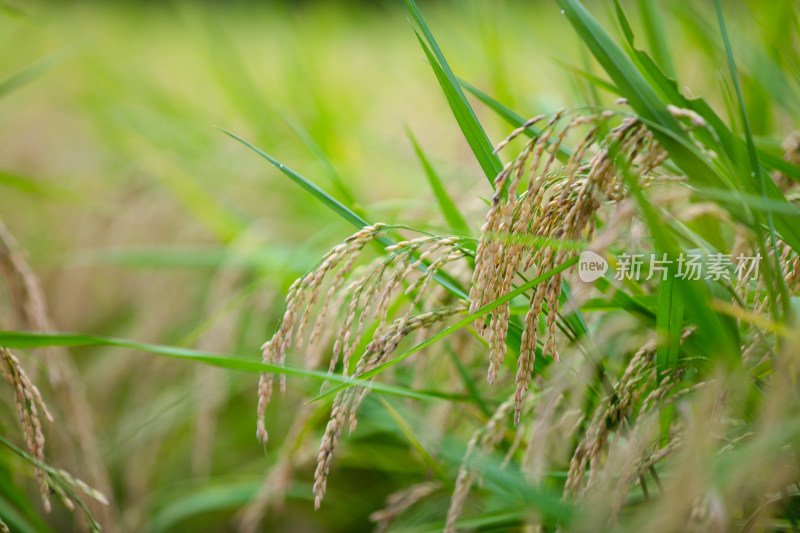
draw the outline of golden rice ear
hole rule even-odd
[[[554,115],[538,137],[531,140],[514,160],[506,165],[495,181],[496,191],[484,224],[477,250],[470,294],[470,311],[474,312],[509,292],[517,276],[532,269],[531,276],[537,277],[563,264],[574,256],[575,251],[556,248],[551,243],[535,247],[523,244],[525,238],[533,237],[544,243],[592,238],[598,209],[604,202],[621,201],[626,194],[616,164],[610,157],[609,148],[613,146],[634,176],[645,177],[663,162],[666,155],[643,124],[633,117],[626,117],[603,138],[598,138],[599,126],[616,116],[612,111],[579,116],[562,125],[567,113],[563,110]],[[547,313],[542,355],[558,360],[557,321],[563,274],[557,274],[543,286],[534,287],[525,321],[520,355],[517,363],[515,421],[519,422],[525,393],[530,383],[539,331],[539,316],[546,307]],[[488,382],[494,382],[505,357],[510,302],[494,309],[488,324],[482,319],[476,323],[477,332],[488,336],[489,346]],[[562,167],[555,167],[559,152],[568,135],[583,131],[572,153]],[[525,128],[516,130],[497,147],[505,146]],[[517,196],[518,187],[527,185],[524,195]]]
[[[324,299],[321,313],[311,332],[309,346],[317,340],[321,326],[328,313],[331,298],[340,290],[344,279],[351,271],[356,260],[365,245],[383,234],[386,230],[384,224],[376,224],[363,228],[329,251],[316,269],[297,279],[290,288],[286,297],[286,308],[278,330],[262,347],[262,358],[263,362],[281,364],[285,362],[286,354],[293,342],[299,349],[304,343],[304,334],[311,311],[317,301],[323,282],[328,274],[335,271],[331,286]],[[263,420],[266,410],[271,398],[273,376],[267,373],[261,375],[259,383],[257,417],[257,436],[262,443],[266,443],[267,433]],[[285,392],[285,375],[281,375],[279,381],[281,393]]]
[[[111,495],[111,488],[107,470],[99,457],[99,447],[94,428],[93,416],[82,385],[77,368],[66,349],[56,346],[41,349],[47,376],[57,403],[66,422],[55,427],[61,437],[72,438],[82,457],[79,462],[85,463],[89,481]],[[12,234],[0,220],[0,271],[3,275],[17,315],[21,323],[30,330],[44,333],[54,331],[41,283],[21,251]],[[42,401],[38,390],[23,371],[14,355],[9,351],[3,355],[3,375],[14,383],[17,394],[23,384],[22,395],[31,404],[27,414],[18,411],[29,450],[33,458],[43,463],[44,436],[34,436],[41,431],[41,425],[36,418],[36,404],[42,410],[46,419],[52,422],[52,417]],[[48,494],[53,490],[70,510],[74,509],[73,500],[64,496],[53,489],[53,484],[43,477],[41,470],[36,470],[46,509],[50,508]],[[107,505],[99,511],[101,521],[105,523],[116,523],[116,513],[99,490],[91,489],[83,492]],[[75,479],[65,472],[58,475],[59,480],[68,482]],[[31,441],[37,445],[36,451],[30,447]],[[89,514],[89,522],[94,523],[95,518]],[[48,483],[48,489],[43,488],[43,483]],[[79,480],[83,488],[86,484]]]
[[[350,432],[355,431],[357,420],[357,411],[370,388],[354,386],[338,393],[334,400],[331,414],[319,448],[314,488],[315,504],[319,508],[326,491],[328,475],[335,451],[341,436],[342,430],[346,423]],[[374,338],[367,346],[363,355],[356,365],[355,375],[360,375],[385,363],[404,338],[414,331],[431,327],[459,312],[464,312],[464,307],[460,306],[439,309],[412,316],[403,316],[393,321],[380,336]]]
[[[324,433],[318,456],[317,465],[314,477],[314,483],[313,488],[315,509],[319,509],[324,495],[326,491],[327,481],[336,444],[340,438],[344,422],[345,414],[343,406],[335,404],[331,416]]]
[[[333,301],[344,302],[350,294],[343,322],[334,341],[328,371],[333,373],[341,359],[343,377],[349,376],[352,357],[359,345],[367,321],[375,319],[378,323],[369,343],[355,366],[355,374],[361,374],[384,363],[409,333],[426,329],[464,310],[461,304],[418,312],[429,303],[433,280],[445,266],[464,258],[460,237],[425,236],[387,246],[387,256],[374,261],[365,268],[356,269],[355,265],[364,246],[389,231],[384,224],[376,224],[364,228],[327,253],[317,268],[296,280],[287,294],[285,311],[280,325],[273,337],[261,347],[264,362],[283,364],[288,349],[304,347],[308,353],[319,342],[326,323],[332,323],[338,318]],[[352,432],[356,425],[358,408],[369,388],[353,387],[338,394],[320,447],[314,485],[315,505],[320,505],[326,489],[327,478],[335,449],[346,423]],[[272,392],[273,375],[264,372],[259,382],[259,398],[257,410],[257,436],[262,443],[267,443],[267,433],[264,417]],[[317,308],[316,316],[306,345],[306,326]],[[398,299],[407,301],[405,309],[394,319]],[[318,362],[318,357],[307,356],[306,364]],[[326,282],[328,286],[322,301],[317,302]]]
[[[577,252],[558,243],[592,240],[603,205],[615,206],[630,219],[633,213],[623,175],[631,175],[643,188],[656,181],[675,181],[658,170],[667,156],[645,125],[634,117],[625,116],[611,129],[603,127],[617,116],[611,111],[568,119],[567,112],[559,112],[547,123],[540,136],[529,141],[515,159],[507,164],[494,180],[496,188],[475,252],[475,265],[471,279],[469,309],[474,312],[513,290],[518,275],[540,277],[570,261]],[[361,268],[354,264],[363,245],[377,235],[375,228],[366,228],[330,251],[319,267],[297,281],[287,298],[287,310],[277,334],[265,346],[265,357],[282,361],[288,348],[303,346],[305,326],[319,306],[307,346],[318,343],[323,324],[338,318],[330,310],[342,307],[343,323],[334,342],[329,372],[343,365],[342,373],[360,375],[383,364],[412,331],[422,330],[464,310],[459,305],[430,310],[427,298],[433,278],[447,265],[464,257],[457,238],[430,236],[400,242],[385,249],[390,255]],[[681,446],[679,437],[656,451],[643,448],[639,438],[651,432],[659,407],[700,389],[704,383],[676,392],[681,376],[668,374],[657,382],[654,361],[657,345],[651,340],[631,357],[616,385],[609,382],[606,396],[601,394],[574,452],[570,457],[564,496],[587,501],[597,490],[612,491],[611,513],[614,517],[638,476]],[[561,272],[529,291],[513,393],[472,437],[459,471],[444,530],[453,532],[470,490],[479,477],[473,465],[478,456],[488,454],[503,439],[512,408],[514,425],[519,426],[503,463],[508,463],[526,433],[522,418],[534,409],[524,403],[532,380],[537,343],[545,356],[559,361],[558,320],[565,273]],[[337,393],[318,452],[313,488],[316,508],[322,504],[335,451],[345,427],[356,430],[358,408],[370,388],[354,386]],[[489,382],[497,380],[505,356],[511,303],[497,306],[488,319],[475,323],[478,333],[489,338]],[[630,454],[610,442],[617,426],[635,414],[637,418],[632,430]],[[352,361],[367,321],[375,320],[378,325],[359,360]],[[620,466],[624,481],[610,482],[609,460],[623,456],[635,462]],[[571,155],[562,157],[561,145],[574,136],[576,140]],[[798,259],[782,248],[782,264],[795,264]],[[583,413],[578,409],[577,422],[573,416],[569,431],[578,431]],[[397,507],[415,501],[411,490],[407,499],[398,498]],[[333,302],[347,293],[349,304],[336,306]],[[516,130],[497,147],[504,148],[520,131]],[[388,511],[374,515],[380,521],[394,516]],[[671,110],[677,116],[693,120],[684,110]],[[691,334],[691,328],[684,329],[682,340]],[[264,417],[261,402],[258,417]],[[786,270],[787,280],[795,274]],[[693,127],[705,127],[694,120]]]
[[[45,440],[39,415],[41,411],[47,421],[53,422],[53,418],[46,406],[37,387],[30,380],[22,368],[18,359],[5,347],[0,347],[0,373],[13,388],[15,405],[21,425],[26,446],[31,456],[42,465],[45,461]],[[43,471],[37,467],[36,473],[45,507],[49,513],[50,505],[49,498],[50,490]]]

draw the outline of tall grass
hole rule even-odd
[[[776,16],[797,27],[797,9],[788,1],[754,6],[643,2],[584,7],[578,0],[504,9],[438,7],[406,1],[411,31],[398,10],[306,13],[246,7],[227,15],[179,5],[163,19],[144,8],[124,12],[166,47],[162,64],[135,55],[130,66],[107,70],[104,53],[120,58],[131,36],[89,35],[118,49],[65,50],[84,60],[95,90],[74,92],[111,150],[78,166],[116,169],[99,202],[78,178],[50,188],[11,168],[0,183],[13,196],[39,198],[42,221],[62,211],[93,213],[70,240],[3,200],[4,217],[47,272],[50,244],[76,242],[132,242],[151,234],[162,246],[101,248],[73,256],[70,270],[39,281],[9,235],[0,240],[0,261],[10,289],[1,318],[0,344],[27,451],[16,445],[13,425],[4,426],[0,516],[14,531],[68,530],[71,518],[41,513],[19,476],[36,472],[45,500],[52,490],[67,507],[82,506],[90,526],[110,530],[478,530],[661,531],[796,530],[798,526],[796,307],[800,242],[795,181],[800,179],[795,129],[798,44],[773,29]],[[373,43],[405,42],[402,65],[442,95],[414,89],[406,77],[381,86],[347,84]],[[36,102],[37,78],[74,64],[65,54],[28,67],[17,63],[0,94]],[[178,95],[140,79],[173,81],[169,54],[188,60],[186,88],[201,84],[217,97],[209,108],[204,91]],[[41,414],[56,401],[54,441],[73,451],[44,455]],[[609,262],[608,272],[587,283],[576,267],[584,249]],[[642,276],[616,275],[633,253],[662,260],[663,270],[645,262]],[[78,22],[113,21],[120,13],[98,9],[64,11]],[[362,18],[382,21],[378,34],[344,37]],[[408,193],[410,182],[424,189],[425,202],[381,203]],[[761,257],[757,272],[736,269],[736,257]],[[194,217],[186,229],[167,224],[179,208]],[[396,91],[403,96],[397,109],[377,100]],[[354,120],[363,124],[352,142],[341,140]],[[107,335],[53,333],[55,329],[95,330]],[[474,72],[475,57],[486,57],[486,77]],[[17,110],[10,124],[38,124]],[[101,491],[48,464],[67,467]],[[180,248],[175,242],[207,243],[205,248]],[[526,21],[544,21],[533,38]],[[689,256],[700,275],[686,276]],[[186,42],[167,37],[178,26]],[[112,208],[110,197],[133,206]],[[28,147],[39,161],[40,141]],[[157,338],[161,344],[119,338]],[[94,228],[102,217],[113,229]],[[332,76],[339,64],[349,75]]]

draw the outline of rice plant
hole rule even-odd
[[[793,233],[796,226],[786,218],[777,232],[774,208],[757,202],[703,203],[698,185],[735,196],[744,191],[766,202],[769,196],[787,207],[777,218],[797,216],[778,188],[763,176],[771,167],[763,168],[742,106],[745,140],[736,137],[702,100],[686,100],[650,58],[635,49],[626,17],[617,3],[617,14],[629,40],[629,55],[622,53],[578,2],[561,2],[564,12],[616,85],[622,110],[586,106],[530,118],[493,150],[415,4],[407,2],[423,36],[419,39],[464,133],[495,191],[477,242],[464,235],[425,235],[383,247],[385,254],[351,277],[358,254],[369,241],[384,237],[392,228],[383,224],[367,225],[328,253],[317,268],[295,282],[288,292],[286,312],[276,334],[262,346],[264,361],[283,364],[291,344],[306,353],[306,365],[316,366],[321,356],[316,348],[328,321],[335,332],[332,354],[323,358],[330,374],[337,370],[341,356],[341,374],[355,379],[319,396],[336,395],[318,455],[314,486],[315,506],[320,507],[343,428],[356,431],[357,411],[372,379],[394,364],[471,322],[463,319],[394,359],[389,359],[408,333],[431,327],[459,312],[474,320],[473,333],[488,344],[488,383],[498,382],[499,396],[510,384],[499,375],[510,347],[517,358],[513,392],[469,441],[453,488],[444,529],[455,532],[473,484],[495,466],[473,466],[476,457],[504,452],[500,470],[515,459],[525,480],[535,487],[558,488],[545,480],[546,471],[567,471],[562,501],[574,514],[555,522],[546,507],[530,522],[540,527],[593,528],[599,523],[612,528],[725,530],[755,502],[779,489],[792,522],[790,493],[794,467],[794,429],[783,450],[772,457],[762,482],[736,488],[737,497],[721,496],[711,468],[701,482],[697,466],[743,452],[759,438],[746,421],[778,395],[780,404],[792,395],[790,382],[773,384],[747,415],[729,403],[733,383],[765,379],[756,369],[793,361],[793,349],[780,339],[778,323],[792,317],[788,300],[796,296],[795,253],[782,232]],[[617,269],[616,283],[581,285],[572,275],[579,251],[574,242],[611,259],[610,249],[662,255],[658,275],[641,279],[640,269]],[[639,316],[651,331],[613,357],[592,338],[619,319],[609,312],[586,322],[580,303],[609,293],[627,303],[618,307]],[[559,352],[572,353],[567,374],[554,370],[549,381],[538,383],[534,409],[524,407],[539,358],[559,360]],[[719,245],[688,222],[703,212],[730,225]],[[257,436],[266,443],[264,414],[272,392],[273,376],[264,374],[259,387]],[[495,154],[526,131],[532,139],[498,173]],[[740,258],[767,259],[758,275],[731,261],[738,250]],[[720,5],[716,6],[736,90],[743,105]],[[435,278],[461,262],[462,279],[448,275],[457,288],[436,285]],[[397,495],[404,500],[425,498],[434,488],[415,485]],[[378,321],[368,342],[359,350],[365,323]],[[305,327],[319,300],[319,309],[306,345],[303,340]],[[700,260],[694,279],[686,265],[686,254]],[[579,297],[563,292],[564,287],[579,284]],[[659,496],[651,499],[646,480],[657,485]],[[698,440],[705,441],[705,455],[692,450]],[[760,520],[758,510],[745,525],[746,530]],[[324,276],[341,264],[324,290]],[[512,323],[511,310],[515,298],[521,301]],[[619,376],[605,369],[608,363],[621,369]],[[418,354],[416,366],[430,364]],[[743,177],[740,164],[753,170]],[[640,490],[645,501],[630,495]],[[346,310],[339,318],[331,308]],[[468,299],[458,287],[469,287]],[[513,326],[518,336],[508,339]]]

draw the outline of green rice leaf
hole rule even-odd
[[[733,54],[731,45],[728,37],[720,0],[715,0],[716,8],[720,29],[726,52],[730,73],[736,93],[743,123],[751,174],[758,183],[760,191],[764,204],[765,216],[770,238],[770,242],[775,260],[774,282],[778,285],[778,291],[784,306],[784,311],[787,315],[790,310],[789,296],[782,272],[782,268],[779,261],[780,253],[778,248],[772,212],[767,201],[766,184],[765,176],[760,164],[750,125],[750,121],[748,116]]]
[[[662,16],[658,12],[658,7],[653,0],[639,0],[638,4],[644,29],[644,32],[648,42],[650,50],[655,60],[669,77],[675,77],[675,71],[665,35]]]
[[[663,379],[665,373],[673,369],[677,365],[683,317],[683,301],[681,293],[677,290],[674,269],[670,268],[666,279],[661,282],[658,288],[658,308],[656,318],[656,324],[660,339],[657,349],[656,358],[657,377],[659,382]]]
[[[168,500],[160,505],[147,526],[147,530],[153,533],[160,533],[166,531],[173,531],[186,520],[209,513],[239,508],[251,501],[258,493],[263,481],[259,480],[208,484],[188,491],[175,500]]]
[[[103,336],[65,333],[31,333],[0,330],[0,346],[17,349],[26,349],[56,346],[70,347],[87,346],[106,346],[132,349],[168,357],[194,361],[209,365],[227,369],[255,373],[265,372],[290,376],[311,378],[322,382],[329,381],[345,383],[350,381],[339,375],[281,365],[266,363],[250,358],[235,355],[212,353],[186,348],[145,343],[129,340]],[[451,400],[464,399],[459,396],[431,391],[416,391],[403,387],[375,383],[367,386],[377,391],[412,398],[426,400],[445,398]]]
[[[472,85],[462,80],[459,80],[460,84],[482,102],[486,105],[507,122],[516,128],[521,126],[525,123],[527,119]],[[566,147],[563,144],[559,146],[557,154],[558,159],[563,162],[567,161],[572,153],[570,149]],[[532,138],[541,134],[541,130],[534,125],[528,127],[524,132],[528,137]]]
[[[25,193],[48,198],[71,200],[77,200],[81,199],[80,195],[68,189],[55,186],[49,183],[45,184],[26,176],[16,173],[0,170],[0,187],[6,187],[15,189]]]
[[[651,77],[660,71],[644,53],[636,57],[648,59],[653,68],[640,71],[634,63],[613,41],[598,23],[578,0],[556,0],[577,32],[637,114],[647,123],[659,126],[653,129],[654,136],[669,153],[673,162],[697,185],[733,189],[739,187],[748,192],[758,192],[758,183],[749,172],[741,172],[742,163],[740,153],[741,141],[735,138],[720,120],[718,125],[709,120],[709,124],[719,135],[721,147],[726,153],[736,174],[736,183],[720,174],[720,170],[698,151],[691,149],[692,142],[677,120],[666,108],[667,104],[651,86],[643,71]],[[800,212],[793,216],[775,216],[775,226],[784,240],[796,249],[800,249]],[[668,88],[671,96],[686,101],[675,89],[674,81],[667,78],[661,73],[657,87],[663,96]],[[767,198],[785,202],[781,192],[769,179],[765,186]],[[742,212],[732,211],[734,217],[741,219]],[[696,102],[701,108],[708,106],[703,102]]]
[[[739,345],[736,327],[723,317],[713,311],[710,304],[712,297],[710,288],[703,280],[681,279],[661,281],[669,284],[663,294],[659,293],[656,321],[657,330],[668,334],[667,351],[662,353],[661,359],[667,361],[666,366],[677,359],[678,341],[674,341],[675,336],[680,337],[680,331],[684,309],[688,310],[692,320],[698,327],[692,337],[692,346],[703,345],[699,353],[719,355],[732,362],[740,361]],[[617,165],[624,174],[629,190],[636,201],[653,238],[655,250],[666,253],[673,263],[683,251],[673,230],[658,214],[621,160]],[[668,342],[671,335],[673,343]]]
[[[298,185],[310,193],[320,201],[335,212],[358,228],[369,225],[369,223],[353,211],[334,198],[328,193],[309,180],[304,177],[247,141],[233,133],[224,129],[220,130],[246,146],[268,161]],[[384,238],[386,245],[392,244],[388,240]]]
[[[423,34],[425,39],[415,30],[418,40],[429,61],[447,101],[468,143],[490,183],[494,181],[495,177],[502,171],[502,164],[499,158],[493,152],[493,147],[467,99],[433,35],[413,0],[406,0],[406,4],[414,20]]]
[[[356,203],[355,196],[346,184],[328,156],[308,131],[299,123],[290,116],[285,113],[279,113],[287,124],[288,124],[310,151],[329,177],[334,186],[355,212],[355,207],[353,207]],[[358,214],[363,216],[363,212]]]
[[[468,225],[455,204],[448,194],[442,183],[410,129],[406,128],[406,132],[420,161],[445,219],[452,230],[455,234],[463,236],[470,236],[470,231]]]
[[[613,95],[618,96],[620,95],[620,91],[611,83],[604,79],[587,71],[568,64],[555,58],[553,60],[565,69],[583,78],[590,83],[593,88],[600,88]]]
[[[70,51],[66,49],[57,51],[34,62],[8,77],[0,81],[0,99],[17,89],[37,79],[63,60]]]
[[[367,221],[309,180],[272,157],[242,138],[226,130],[220,130],[237,140],[254,151],[273,165],[293,181],[311,194],[329,208],[359,229],[369,225]],[[454,295],[460,298],[468,298],[468,294],[443,273],[438,273],[433,277],[436,281]],[[374,239],[385,247],[395,243],[391,240],[384,236]]]

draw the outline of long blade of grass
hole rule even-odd
[[[407,135],[422,165],[431,187],[444,217],[450,227],[455,234],[465,236],[470,236],[470,231],[468,225],[455,204],[448,194],[442,183],[412,132],[409,128],[406,128]]]
[[[147,530],[153,533],[160,533],[166,531],[175,531],[186,520],[209,513],[239,508],[251,501],[258,493],[264,480],[254,480],[252,481],[239,481],[210,484],[193,489],[187,493],[182,494],[180,498],[173,501],[161,501],[158,509],[153,515],[147,525]]]
[[[579,35],[623,95],[627,98],[630,105],[641,115],[668,127],[676,132],[680,130],[680,126],[675,118],[667,111],[666,106],[659,98],[635,66],[578,0],[556,0]]]
[[[639,0],[638,4],[646,38],[648,42],[650,50],[655,60],[669,77],[675,77],[675,71],[666,38],[663,23],[663,19],[657,11],[657,6],[653,0]]]
[[[447,101],[473,153],[476,157],[489,182],[493,183],[494,179],[502,170],[502,164],[498,156],[493,153],[493,147],[470,105],[438,44],[413,0],[406,0],[406,4],[414,20],[423,34],[425,39],[415,30],[421,46],[429,61]]]
[[[800,181],[800,167],[792,163],[785,160],[780,156],[767,152],[762,149],[758,152],[760,161],[770,169],[778,171],[797,181]]]
[[[0,98],[33,81],[48,71],[64,59],[71,51],[67,49],[57,51],[38,60],[28,65],[14,74],[0,81]]]
[[[456,368],[472,398],[487,418],[492,414],[482,397],[474,381],[459,357],[455,352],[450,343],[446,343],[445,348],[451,360]],[[478,339],[483,340],[483,338],[471,329]]]
[[[757,177],[757,172],[747,172],[748,163],[752,166],[752,152],[766,166],[779,171],[796,180],[800,180],[800,168],[765,150],[747,147],[748,161],[743,160],[746,142],[737,137],[708,104],[700,97],[688,99],[679,92],[677,82],[667,76],[649,55],[635,48],[632,31],[620,3],[615,0],[615,7],[618,18],[628,42],[628,55],[651,84],[658,89],[660,95],[668,102],[679,107],[692,109],[705,119],[713,131],[714,135],[706,128],[695,129],[695,133],[708,147],[717,146],[724,157],[732,174],[751,191],[765,198],[769,195],[772,205],[778,203],[780,207],[779,211],[794,219],[785,222],[781,221],[782,233],[787,234],[789,239],[796,243],[795,229],[800,222],[797,216],[797,210],[786,202],[784,197],[771,180],[765,182]],[[737,210],[734,205],[729,210],[732,214],[743,213],[747,214],[746,220],[750,215],[750,209]],[[768,291],[773,293],[773,286],[777,283],[769,282]],[[739,106],[743,113],[747,111],[741,102]],[[775,278],[774,273],[767,272],[768,277]],[[742,189],[741,185],[733,187],[737,191]],[[732,53],[728,61],[732,61]],[[763,177],[763,169],[759,175]]]
[[[611,83],[585,70],[578,68],[560,60],[557,58],[553,58],[553,61],[574,74],[583,78],[590,83],[591,87],[602,89],[616,96],[620,96],[620,91]]]
[[[563,271],[577,263],[579,258],[574,257],[555,268],[521,285],[514,290],[488,304],[417,345],[402,354],[375,368],[356,376],[351,380],[327,391],[311,400],[316,401],[337,393],[353,386],[359,385],[394,365],[423,349],[446,337],[486,315],[496,308],[518,296],[540,283]]]
[[[309,180],[242,138],[224,129],[219,128],[225,133],[243,144],[264,158],[302,188],[309,192],[318,200],[352,224],[360,229],[370,224],[351,209],[347,207]],[[433,277],[440,285],[459,298],[468,298],[468,294],[442,273],[437,273]],[[385,247],[395,243],[384,235],[374,239]]]
[[[657,330],[661,338],[656,353],[656,363],[658,382],[662,380],[666,372],[670,371],[677,364],[683,314],[683,301],[680,293],[677,289],[673,270],[671,268],[667,278],[661,282],[658,288],[658,304],[656,320]]]
[[[721,34],[725,49],[731,76],[737,97],[742,119],[751,171],[751,175],[755,177],[759,185],[760,191],[764,204],[765,216],[769,232],[770,242],[774,255],[775,266],[774,277],[783,303],[785,315],[790,312],[790,306],[787,288],[782,273],[782,268],[779,261],[780,254],[777,245],[777,241],[772,212],[768,205],[765,178],[759,160],[750,125],[750,121],[748,116],[733,54],[725,23],[720,0],[716,0],[715,4]]]
[[[0,517],[4,521],[11,531],[22,533],[49,533],[53,531],[38,515],[28,498],[26,493],[17,486],[16,479],[18,475],[3,456],[0,466]]]
[[[2,170],[0,170],[0,187],[9,187],[27,193],[42,197],[53,198],[65,200],[82,200],[80,195],[68,189],[55,186],[49,183],[45,184],[37,181],[27,176]]]
[[[246,146],[268,161],[298,185],[310,193],[316,198],[343,218],[359,228],[369,225],[367,221],[350,209],[345,206],[315,184],[244,139],[233,133],[227,130],[219,128],[225,133]],[[392,244],[386,238],[386,245]]]
[[[698,329],[692,336],[695,342],[705,341],[705,347],[702,353],[721,355],[727,360],[734,363],[741,360],[739,349],[737,329],[711,309],[710,303],[712,296],[709,287],[702,281],[690,278],[674,278],[665,282],[672,284],[664,291],[664,297],[659,296],[656,318],[656,327],[679,339],[684,308],[689,310],[692,318]],[[619,161],[618,165],[650,231],[657,251],[666,252],[672,262],[669,267],[674,267],[676,259],[683,253],[678,241],[671,228],[664,220],[660,218],[637,182],[631,175],[623,161]],[[679,340],[668,344],[669,349],[676,350],[673,357],[672,352],[662,353],[662,358],[677,359]]]
[[[335,374],[267,363],[236,355],[213,353],[188,348],[160,345],[104,336],[66,333],[37,333],[6,331],[0,331],[0,345],[8,348],[25,349],[59,346],[67,347],[90,346],[107,346],[132,349],[168,357],[194,361],[226,369],[257,373],[265,372],[290,376],[311,378],[319,381],[350,382],[347,378]],[[370,386],[376,391],[423,400],[438,399],[458,400],[464,397],[433,391],[417,391],[399,386],[392,386],[376,383]]]
[[[318,161],[328,175],[335,187],[351,207],[356,204],[355,196],[346,184],[326,153],[309,132],[304,129],[298,122],[286,113],[280,113],[284,121],[288,124]]]
[[[703,117],[714,131],[718,138],[714,138],[707,130],[697,129],[694,133],[705,143],[709,146],[718,145],[727,157],[732,157],[738,153],[740,145],[744,147],[743,141],[736,137],[708,103],[701,97],[687,98],[680,93],[676,80],[668,76],[653,60],[649,55],[635,48],[632,32],[628,44],[628,54],[648,80],[668,102],[682,108],[692,109]],[[784,160],[778,155],[772,154],[765,150],[759,148],[758,155],[762,163],[772,169],[777,170],[796,180],[800,181],[800,167]],[[626,26],[628,23],[622,8],[618,7],[616,11],[621,25]]]
[[[521,126],[527,121],[524,117],[477,88],[463,80],[459,79],[460,84],[499,116],[516,128]],[[561,144],[558,149],[557,156],[560,161],[566,162],[572,154],[571,150]],[[531,138],[541,135],[541,130],[534,125],[527,128],[524,133]]]
[[[675,273],[673,268],[669,268],[667,279],[662,281],[658,288],[657,330],[660,337],[656,352],[656,361],[657,381],[661,382],[667,372],[671,371],[677,365],[682,327],[683,313],[683,299],[681,293],[676,286]],[[672,406],[665,406],[659,415],[660,435],[660,442],[662,447],[669,443],[669,433],[673,418],[673,411]]]

